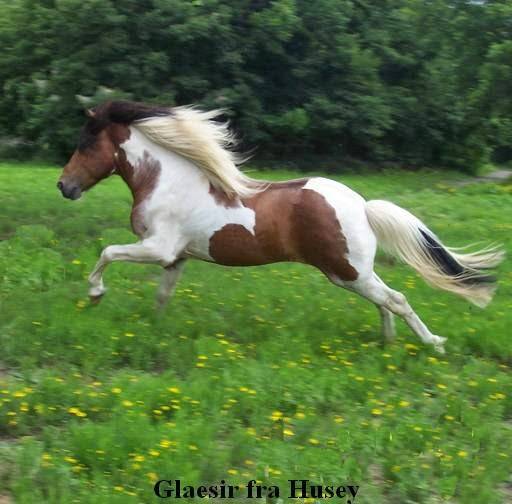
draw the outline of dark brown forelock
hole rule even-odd
[[[98,134],[111,123],[123,124],[128,126],[135,121],[158,116],[167,116],[172,114],[172,109],[168,107],[155,106],[137,102],[123,101],[108,101],[93,108],[94,117],[90,117],[82,129],[79,139],[78,146],[78,151],[83,151],[95,145]]]

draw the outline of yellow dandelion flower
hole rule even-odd
[[[172,386],[174,387],[169,387],[166,389],[170,392],[174,394],[180,394],[181,392],[180,388],[176,386]]]
[[[128,408],[129,407],[131,407],[135,404],[131,401],[127,400],[123,400],[122,403],[122,405]]]
[[[448,387],[445,384],[439,383],[438,382],[437,387],[440,389],[445,389]]]
[[[320,443],[318,439],[314,438],[309,438],[308,440],[310,444],[314,445],[318,445]]]
[[[229,469],[228,468],[227,473],[231,475],[236,475],[238,474],[238,470],[234,469]]]
[[[274,421],[278,421],[279,420],[283,417],[283,413],[280,411],[276,410],[274,411],[273,411],[270,418]]]
[[[159,479],[159,478],[157,474],[153,472],[148,472],[150,473],[146,473],[146,475],[151,482],[156,481]]]
[[[122,389],[118,387],[115,387],[111,389],[111,392],[114,394],[120,394],[122,391]]]
[[[189,450],[193,451],[197,451],[198,449],[198,447],[194,444],[189,444],[188,447]]]
[[[136,335],[134,333],[130,332],[125,332],[124,335],[126,337],[132,338]]]
[[[286,428],[283,430],[283,434],[286,436],[293,436],[295,435],[292,429],[288,428]]]
[[[458,453],[458,456],[462,458],[463,458],[467,457],[468,453],[466,451],[462,450],[461,449]]]
[[[401,400],[399,403],[399,406],[402,407],[408,407],[410,404],[411,403],[405,400]]]
[[[373,408],[371,411],[372,414],[378,416],[383,414],[383,411],[381,409],[377,408]]]
[[[154,449],[151,449],[149,452],[150,455],[154,457],[158,457],[160,454],[160,452]]]

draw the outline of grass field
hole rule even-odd
[[[283,264],[254,268],[228,268],[190,261],[175,296],[162,317],[154,311],[154,298],[160,272],[158,267],[118,263],[108,268],[105,279],[109,292],[97,307],[88,304],[86,278],[104,245],[136,241],[129,228],[130,195],[120,179],[107,180],[76,203],[62,199],[55,187],[59,171],[48,167],[3,165],[0,173],[0,502],[33,503],[122,503],[158,501],[151,488],[157,479],[180,479],[188,484],[213,483],[223,478],[236,485],[255,479],[287,488],[287,479],[308,479],[318,484],[360,484],[357,503],[485,503],[512,502],[512,274],[510,258],[501,265],[499,289],[494,301],[484,312],[449,294],[431,289],[409,268],[381,259],[376,269],[388,284],[407,295],[412,305],[436,334],[448,337],[445,357],[425,346],[399,321],[397,342],[385,345],[381,340],[377,310],[369,303],[328,283],[317,270],[298,264]],[[339,178],[368,198],[388,198],[412,211],[453,247],[475,242],[502,242],[512,252],[511,186],[489,184],[455,185],[460,175],[430,171],[418,174],[394,171],[376,174],[350,175]],[[297,174],[273,172],[272,178],[286,178]]]

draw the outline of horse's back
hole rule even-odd
[[[375,239],[366,219],[364,199],[348,187],[329,179],[316,177],[270,184],[266,190],[249,199],[243,201],[243,205],[255,211],[255,225],[253,234],[238,225],[228,224],[214,234],[210,241],[210,254],[215,261],[222,264],[243,266],[285,261],[303,262],[317,267],[335,281],[355,281],[359,275],[358,266],[362,266],[361,257],[362,250],[371,251],[375,249]]]

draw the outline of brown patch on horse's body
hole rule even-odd
[[[147,151],[144,151],[142,159],[139,159],[135,167],[130,164],[126,158],[124,151],[120,149],[118,162],[119,166],[118,171],[129,187],[132,193],[133,201],[131,216],[131,225],[134,233],[141,237],[145,234],[146,230],[144,219],[143,205],[153,192],[157,184],[161,169],[161,163],[150,155]]]
[[[280,183],[273,183],[264,191],[248,199],[241,200],[243,205],[254,210],[256,218],[254,235],[241,224],[228,224],[214,233],[210,239],[209,254],[215,262],[229,266],[251,266],[286,261],[294,261],[310,264],[318,268],[331,278],[349,281],[357,279],[358,273],[347,260],[348,248],[334,209],[320,193],[304,188],[307,178]]]

